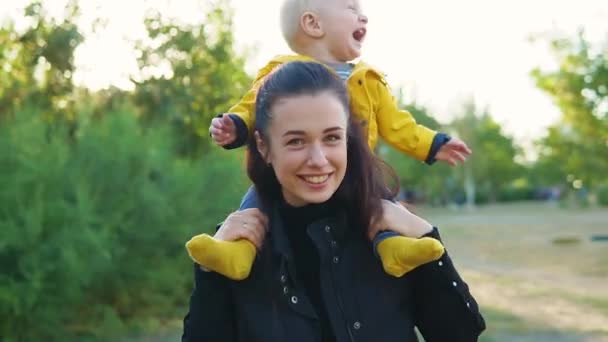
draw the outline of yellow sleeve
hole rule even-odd
[[[241,100],[230,108],[227,113],[231,113],[236,115],[242,119],[247,127],[250,134],[253,129],[253,125],[255,118],[255,103],[258,91],[261,86],[266,75],[267,75],[275,68],[282,63],[276,61],[272,61],[258,72],[253,82],[252,86],[241,99]]]
[[[248,131],[252,130],[255,117],[255,102],[258,90],[261,82],[254,82],[251,89],[247,91],[245,95],[241,99],[241,100],[230,108],[227,113],[234,114],[241,118],[247,127]]]
[[[437,132],[421,125],[417,124],[412,114],[407,111],[398,108],[395,97],[393,96],[387,83],[384,79],[380,79],[377,83],[378,109],[376,118],[379,132],[379,136],[383,138],[388,144],[420,161],[426,160]]]

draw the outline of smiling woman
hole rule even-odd
[[[321,203],[326,201],[335,193],[346,171],[346,136],[348,116],[344,104],[339,101],[336,96],[327,91],[323,93],[312,95],[306,95],[276,101],[273,110],[275,117],[274,123],[263,136],[256,132],[256,141],[264,161],[272,165],[279,183],[283,185],[283,195],[288,203],[297,206],[301,206],[310,203]],[[277,139],[269,139],[265,137],[281,137]]]
[[[255,139],[250,139],[248,147],[248,172],[267,211],[268,217],[255,207],[230,214],[213,237],[225,243],[247,238],[259,250],[250,275],[242,281],[234,281],[195,265],[195,286],[190,302],[190,310],[184,321],[183,341],[245,341],[252,342],[307,341],[417,341],[414,328],[418,327],[427,341],[474,341],[486,326],[476,303],[443,248],[440,260],[419,267],[401,277],[388,277],[365,235],[371,226],[390,227],[403,236],[428,238],[440,242],[438,230],[400,205],[385,200],[391,196],[383,177],[383,165],[372,154],[358,126],[349,116],[346,89],[340,80],[322,64],[307,62],[292,62],[284,65],[269,75],[258,93],[256,104]]]

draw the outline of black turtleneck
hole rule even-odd
[[[280,207],[280,213],[290,245],[295,266],[298,285],[302,287],[318,315],[321,328],[323,342],[334,342],[336,340],[321,293],[320,278],[320,259],[318,251],[313,242],[307,233],[307,227],[313,222],[327,217],[335,213],[337,206],[331,202],[327,202],[322,204],[313,204],[302,207],[294,207],[284,202]]]

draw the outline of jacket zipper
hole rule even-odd
[[[337,289],[337,283],[335,275],[335,271],[333,269],[334,266],[332,264],[332,271],[331,269],[334,292],[335,292],[338,303],[338,307],[344,318],[346,322],[346,326],[348,333],[351,342],[355,342],[355,339],[352,331],[349,324],[348,319],[345,313],[343,299],[340,293]]]

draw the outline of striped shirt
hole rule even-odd
[[[353,64],[349,63],[339,63],[335,64],[331,63],[333,64],[328,64],[337,74],[343,81],[346,81],[350,76],[353,70],[354,66]]]

